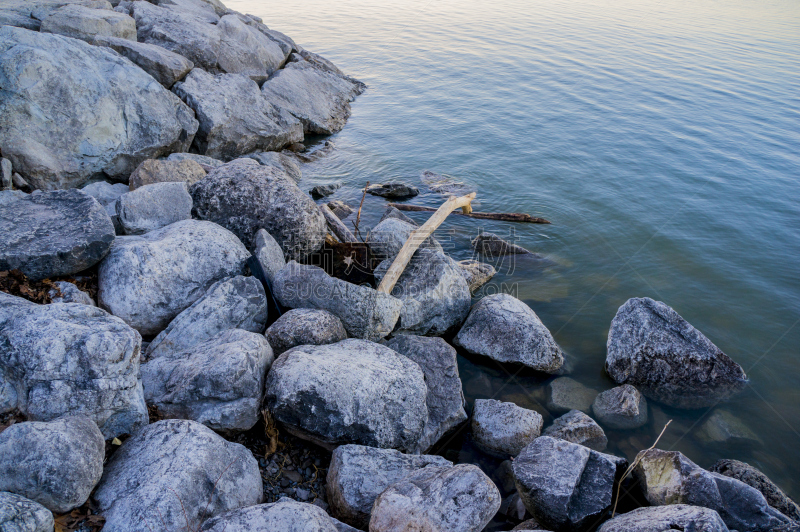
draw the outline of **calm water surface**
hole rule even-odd
[[[451,218],[437,234],[457,259],[470,257],[469,240],[482,228],[505,236],[549,259],[505,263],[494,285],[504,283],[534,309],[575,363],[574,378],[601,391],[614,385],[603,371],[607,331],[617,308],[630,297],[647,296],[668,303],[746,369],[753,385],[726,406],[763,440],[759,443],[737,447],[704,444],[698,430],[710,413],[651,408],[649,426],[630,433],[610,433],[611,451],[629,455],[650,445],[669,417],[674,419],[659,447],[680,450],[704,467],[723,456],[747,460],[763,470],[796,498],[800,497],[800,171],[800,1],[542,0],[308,1],[297,3],[227,0],[229,7],[261,16],[266,24],[293,37],[298,43],[329,58],[348,73],[366,82],[370,89],[354,103],[351,121],[334,139],[335,154],[305,167],[303,188],[340,179],[347,185],[332,197],[356,204],[365,181],[403,180],[425,189],[418,177],[426,168],[478,186],[481,211],[523,212],[548,218],[553,225],[516,225]],[[551,419],[542,406],[544,380],[511,373],[491,363],[460,359],[467,398],[494,397],[537,409]],[[449,457],[493,467],[460,435],[443,451]],[[369,197],[362,227],[373,225],[382,213],[382,199]],[[442,197],[428,192],[412,203],[439,206]]]

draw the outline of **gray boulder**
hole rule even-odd
[[[298,346],[286,352],[276,360],[267,378],[265,402],[272,414],[290,433],[328,448],[347,443],[352,443],[410,451],[416,449],[428,417],[426,403],[427,389],[422,371],[416,363],[384,346],[363,340],[348,339],[337,343],[319,346]]]
[[[109,460],[94,495],[100,514],[106,518],[104,532],[149,532],[153,530],[198,530],[203,521],[228,511],[257,504],[263,500],[262,484],[257,461],[245,447],[225,440],[200,423],[182,420],[163,420],[149,425],[124,443]]]
[[[29,195],[20,190],[2,190],[0,193],[0,207],[3,207],[23,198],[25,198]]]
[[[164,160],[149,159],[142,162],[134,171],[131,175],[129,181],[130,190],[134,190],[143,186],[152,184],[168,182],[182,182],[190,186],[206,177],[206,171],[195,161],[190,159],[174,160],[170,159]]]
[[[397,182],[389,182],[391,183],[377,184],[372,184],[366,187],[366,192],[372,195],[379,196],[391,199],[409,198],[419,195],[419,189],[413,186]]]
[[[673,504],[667,506],[649,507],[639,508],[625,514],[619,515],[608,521],[599,528],[598,532],[663,532],[671,530],[682,530],[696,532],[729,532],[729,530],[716,511],[701,507],[682,504]]]
[[[107,0],[4,0],[0,7],[0,25],[16,26],[36,31],[40,30],[42,20],[46,18],[49,14],[65,5],[71,4],[80,5],[96,9],[112,10],[112,6]]]
[[[498,257],[506,255],[519,254],[531,254],[531,252],[520,246],[508,242],[493,233],[484,232],[480,234],[470,242],[472,246],[478,253],[492,257]]]
[[[717,460],[709,470],[713,473],[717,473],[740,481],[758,490],[765,498],[768,504],[795,521],[800,521],[800,507],[761,471],[746,463],[730,459]]]
[[[716,409],[699,428],[696,433],[696,437],[701,441],[708,445],[728,444],[729,445],[756,445],[762,442],[760,438],[740,419],[728,410],[720,409]]]
[[[5,491],[16,493],[41,504],[51,511],[60,514],[68,512],[86,502],[102,474],[105,451],[105,442],[102,434],[92,419],[84,416],[68,416],[49,422],[29,422],[17,423],[0,432],[0,492]]]
[[[637,428],[646,424],[648,419],[648,411],[646,399],[635,387],[627,384],[599,393],[593,402],[592,409],[595,416],[601,424],[612,429],[623,430]]]
[[[41,21],[40,31],[44,33],[53,33],[85,41],[91,43],[96,36],[114,37],[136,42],[137,33],[134,19],[125,14],[110,10],[94,9],[79,5],[68,4],[53,11]]]
[[[632,298],[620,307],[610,327],[607,345],[606,371],[617,383],[634,385],[647,397],[677,408],[707,408],[727,399],[741,391],[747,384],[747,377],[741,367],[667,305],[648,298]]]
[[[274,280],[276,275],[286,264],[283,251],[280,246],[270,234],[264,229],[259,229],[256,233],[254,255],[258,262],[270,286],[274,286]]]
[[[253,277],[236,276],[216,282],[196,301],[172,320],[165,330],[160,332],[147,347],[146,358],[153,359],[172,354],[187,351],[199,344],[208,341],[222,332],[233,329],[240,329],[260,334],[264,331],[267,319],[267,298],[263,287],[259,281]]]
[[[295,501],[288,498],[283,498],[277,502],[237,509],[207,520],[200,529],[204,532],[253,532],[257,531],[282,532],[338,532],[332,520],[325,511],[316,505]]]
[[[598,394],[596,390],[587,387],[572,378],[566,377],[559,377],[550,382],[547,387],[547,407],[551,412],[558,413],[564,413],[574,410],[579,410],[587,413],[592,411],[592,406]]]
[[[260,31],[252,23],[248,24],[235,14],[229,14],[222,17],[216,27],[220,35],[220,42],[217,65],[223,72],[244,74],[260,84],[268,79],[273,73],[282,72],[281,68],[284,64],[287,56],[278,43]]]
[[[415,229],[420,226],[412,219],[401,211],[395,207],[391,206],[387,206],[385,211],[379,222],[389,219],[396,219],[405,222],[410,225]],[[424,247],[428,242],[428,240],[422,243]],[[403,233],[410,232],[410,230],[404,230]],[[432,242],[433,238],[428,237]]]
[[[399,334],[388,341],[385,345],[408,358],[419,365],[423,372],[428,390],[426,400],[428,412],[428,420],[417,448],[414,452],[426,452],[445,436],[467,420],[465,408],[465,400],[459,375],[456,350],[440,338],[431,338]]]
[[[490,264],[474,260],[465,260],[457,262],[465,279],[471,293],[475,293],[478,289],[489,281],[497,272],[495,268]]]
[[[540,436],[543,422],[543,418],[538,412],[520,407],[510,402],[503,402],[491,399],[476,399],[472,416],[472,430],[473,440],[480,449],[487,453],[505,458],[510,456],[515,457],[528,445]]]
[[[659,506],[677,504],[686,504],[705,507],[717,511],[724,522],[730,529],[763,532],[771,531],[780,526],[789,523],[790,519],[769,505],[763,495],[756,489],[734,478],[705,471],[679,452],[650,449],[639,452],[633,474],[638,481],[648,502],[653,506]]]
[[[204,155],[188,153],[172,153],[165,159],[168,161],[179,161],[190,160],[199,164],[203,170],[207,172],[215,168],[224,165],[224,161]]]
[[[584,413],[578,410],[573,410],[558,418],[544,431],[543,435],[579,444],[600,452],[604,451],[608,444],[608,440],[602,428],[590,417]]]
[[[98,274],[98,304],[125,321],[143,334],[150,335],[157,334],[167,326],[172,319],[201,297],[215,281],[243,273],[246,261],[250,254],[233,233],[213,223],[186,219],[141,236],[119,237],[105,260],[101,263]]]
[[[245,157],[250,158],[265,166],[272,166],[285,173],[297,184],[302,178],[302,172],[296,157],[293,157],[282,152],[268,151],[264,152],[254,152],[246,155]]]
[[[364,286],[357,285],[329,276],[323,269],[313,266],[301,265],[292,261],[275,275],[273,290],[275,296],[285,308],[314,308],[326,310],[337,316],[342,322],[350,337],[377,340],[386,336],[392,332],[399,317],[402,306],[402,302],[392,296]]]
[[[265,376],[274,359],[272,350],[267,341],[262,335],[240,329],[229,329],[184,351],[172,352],[151,359],[140,367],[146,402],[157,406],[162,417],[189,419],[199,422],[215,430],[224,432],[249,430],[257,423],[263,398]]]
[[[54,528],[54,518],[52,513],[46,508],[40,504],[22,496],[7,492],[0,492],[0,530],[7,532],[52,532]]]
[[[452,463],[442,457],[433,455],[407,455],[392,449],[384,449],[350,444],[337,447],[333,452],[326,482],[327,498],[333,515],[338,519],[361,529],[367,529],[375,499],[391,485],[401,480],[411,473],[428,466],[451,467]]]
[[[88,293],[81,290],[72,283],[64,281],[58,281],[53,283],[53,287],[48,293],[51,303],[75,303],[93,306],[97,305]]]
[[[581,531],[589,529],[604,518],[611,509],[616,482],[620,479],[628,463],[623,459],[597,452],[583,446],[547,436],[541,436],[528,445],[514,461],[513,468],[517,489],[525,506],[535,519],[548,529]]]
[[[71,275],[93,266],[105,257],[115,239],[114,226],[104,208],[92,197],[78,190],[39,192],[24,196],[6,204],[0,212],[0,271],[18,269],[32,279],[36,280],[54,276]]]
[[[508,294],[496,294],[485,297],[473,306],[465,322],[453,341],[470,353],[488,357],[499,362],[521,364],[536,370],[551,373],[557,372],[564,363],[563,353],[548,330],[531,308],[521,301]]]
[[[277,150],[286,145],[304,140],[302,126],[298,120],[286,111],[273,105],[260,94],[258,84],[243,74],[228,74],[212,75],[196,67],[186,77],[184,81],[175,84],[173,89],[195,112],[199,121],[199,128],[193,145],[200,153],[226,161],[257,150]]]
[[[512,528],[512,531],[533,531],[544,530],[538,522],[534,519],[529,519]]]
[[[384,217],[368,234],[367,241],[373,254],[378,258],[382,260],[384,259],[393,260],[410,237],[412,233],[417,227],[413,222],[393,217]],[[441,245],[432,237],[428,237],[419,246],[420,250],[427,249],[443,252]]]
[[[346,219],[349,215],[355,212],[354,209],[342,201],[338,200],[327,203],[328,206],[336,216],[342,220]]]
[[[490,479],[476,466],[469,464],[460,464],[452,467],[429,466],[411,473],[385,490],[375,501],[369,525],[370,532],[398,532],[412,530],[421,530],[433,532],[457,531],[462,532],[481,532],[498,511],[501,501],[500,493]]]
[[[125,180],[141,161],[175,151],[187,151],[198,126],[191,110],[144,71],[111,50],[66,37],[4,26],[0,31],[0,84],[4,89],[0,95],[0,151],[11,160],[16,171],[35,188],[48,190],[78,186],[87,181],[103,177]]]
[[[320,199],[331,195],[337,190],[342,187],[342,183],[328,183],[330,184],[318,185],[312,188],[308,193],[315,199]]]
[[[296,346],[305,345],[322,345],[336,343],[347,338],[347,333],[339,318],[327,311],[315,309],[292,309],[280,316],[266,331],[266,337],[277,356]]]
[[[280,245],[288,258],[300,260],[319,250],[323,243],[327,231],[324,218],[311,198],[304,194],[286,174],[273,167],[259,165],[248,159],[239,159],[211,171],[206,178],[192,186],[191,191],[194,201],[195,213],[201,219],[213,221],[232,231],[248,246],[253,246],[258,229],[266,229]]]
[[[11,190],[13,187],[13,165],[10,160],[4,158],[0,158],[0,190]]]
[[[118,221],[126,235],[141,235],[179,221],[191,219],[192,205],[192,198],[189,193],[187,184],[182,182],[164,182],[144,186],[124,194],[117,200],[116,207]]]
[[[95,181],[81,188],[83,192],[95,198],[105,209],[111,219],[117,234],[124,234],[118,218],[116,210],[116,201],[121,195],[130,191],[129,187],[122,183],[109,183],[105,181]]]
[[[17,409],[31,420],[49,421],[67,414],[85,414],[92,418],[107,438],[134,432],[147,422],[147,414],[139,379],[140,335],[122,321],[95,307],[75,304],[60,304],[38,305],[17,297],[0,293],[0,413]]]
[[[290,63],[270,77],[260,88],[264,98],[274,106],[284,109],[301,121],[305,133],[332,134],[342,130],[351,113],[350,102],[363,90],[357,84],[315,67],[306,61]]]
[[[101,46],[110,48],[131,61],[153,77],[167,89],[171,88],[175,82],[182,80],[194,66],[192,62],[180,55],[155,45],[137,42],[132,40],[116,37],[96,36],[92,42],[96,46]]]

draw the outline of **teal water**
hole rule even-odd
[[[469,241],[481,228],[509,237],[550,260],[507,263],[493,282],[510,289],[533,308],[575,362],[574,378],[601,391],[613,386],[603,371],[607,330],[618,307],[630,297],[647,296],[668,303],[746,369],[753,385],[725,406],[761,438],[761,443],[736,446],[703,443],[697,434],[709,411],[684,412],[654,407],[649,427],[629,433],[609,433],[612,451],[629,455],[651,444],[669,417],[675,420],[658,446],[681,451],[704,467],[721,457],[744,459],[762,469],[792,495],[800,498],[800,209],[800,4],[795,0],[752,1],[624,0],[497,0],[491,3],[462,0],[397,1],[317,0],[282,5],[254,0],[228,0],[229,7],[261,16],[266,24],[293,37],[298,43],[329,58],[348,73],[366,82],[370,89],[353,104],[353,116],[343,131],[333,137],[334,154],[305,167],[304,188],[340,179],[347,185],[332,197],[357,205],[363,183],[399,179],[424,188],[418,177],[426,168],[478,186],[479,211],[525,212],[552,220],[552,225],[516,225],[451,218],[437,234],[457,259],[470,257]],[[462,359],[461,373],[469,400],[493,396],[542,410],[542,379],[512,373],[493,364]],[[448,454],[487,465],[462,435],[449,443]],[[361,228],[375,223],[383,209],[383,199],[368,197]],[[412,202],[437,207],[442,197],[428,192]]]

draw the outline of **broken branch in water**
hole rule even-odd
[[[520,213],[495,213],[473,212],[468,213],[458,212],[453,213],[455,214],[474,218],[483,219],[526,223],[549,224],[552,223],[544,218],[534,217]],[[389,203],[388,205],[402,211],[406,211],[435,212],[435,208],[412,205],[393,203]]]
[[[357,217],[354,223],[354,228],[357,234],[360,236],[359,226],[361,213],[364,201],[366,195],[366,191],[370,184],[367,180],[364,190],[357,214]]]
[[[344,243],[353,243],[357,242],[356,238],[345,225],[333,212],[326,204],[319,205],[319,209],[322,213],[326,221],[328,226],[337,238]]]

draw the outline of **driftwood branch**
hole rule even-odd
[[[495,213],[473,212],[466,213],[462,212],[454,212],[454,214],[480,219],[527,223],[550,224],[551,222],[543,218],[533,217],[526,214],[518,213]],[[393,203],[389,203],[390,206],[402,211],[423,212],[433,212],[437,210],[433,208],[413,205]]]
[[[363,192],[361,201],[358,210],[356,219],[354,223],[354,228],[357,234],[360,236],[359,226],[360,222],[361,213],[364,201],[366,194],[366,190],[369,186],[371,182],[367,181]]]
[[[333,212],[326,204],[320,204],[319,208],[325,219],[329,228],[340,241],[344,243],[353,243],[357,242],[356,238],[350,230],[346,226]]]
[[[422,226],[412,231],[408,238],[386,273],[377,290],[386,294],[390,294],[395,285],[421,243],[427,239],[444,221],[450,213],[456,209],[461,208],[465,213],[471,210],[470,204],[477,194],[473,193],[458,198],[454,197],[449,199],[441,206],[435,212]]]

